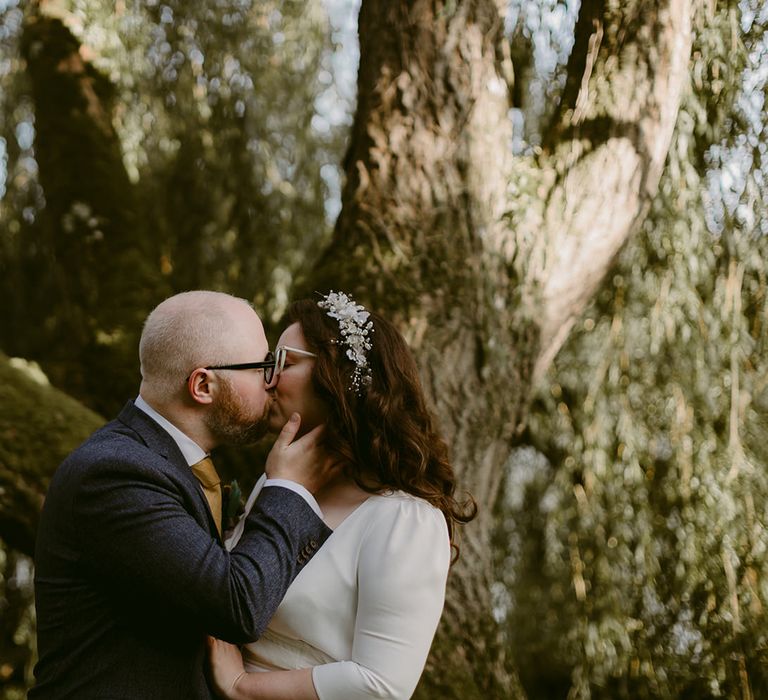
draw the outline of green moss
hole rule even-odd
[[[104,419],[56,388],[36,380],[27,372],[13,366],[5,355],[0,354],[0,537],[13,547],[31,555],[38,514],[49,479],[62,459],[94,430],[104,423]]]

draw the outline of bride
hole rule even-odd
[[[320,301],[305,300],[294,303],[287,312],[287,324],[276,349],[276,367],[270,390],[274,398],[269,420],[277,431],[295,411],[301,415],[303,432],[324,423],[324,449],[344,465],[337,478],[315,496],[333,534],[293,582],[263,637],[241,649],[219,640],[209,639],[212,677],[217,690],[225,698],[336,700],[364,698],[410,698],[421,675],[443,607],[451,550],[457,556],[456,525],[473,519],[477,509],[472,500],[460,505],[454,498],[455,481],[444,441],[437,435],[425,403],[413,357],[400,333],[386,320],[367,311],[344,294],[331,292]],[[245,506],[247,512],[261,487],[259,481]],[[227,544],[232,548],[240,535],[237,528]]]

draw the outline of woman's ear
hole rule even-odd
[[[190,397],[197,403],[206,405],[213,402],[213,393],[215,390],[215,378],[210,371],[203,368],[198,368],[191,373],[187,381],[187,387]]]

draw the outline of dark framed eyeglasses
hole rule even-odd
[[[236,370],[259,369],[263,369],[264,375],[265,383],[270,384],[274,375],[276,362],[275,357],[272,352],[268,352],[264,360],[259,362],[254,362],[234,364],[210,366],[205,367],[206,370]]]

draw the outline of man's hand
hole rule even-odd
[[[316,427],[300,438],[294,439],[300,428],[301,420],[298,413],[294,413],[281,430],[267,458],[265,469],[268,479],[284,479],[296,482],[305,487],[310,493],[315,494],[329,481],[339,473],[340,465],[323,450],[319,444],[323,429],[322,424]]]

